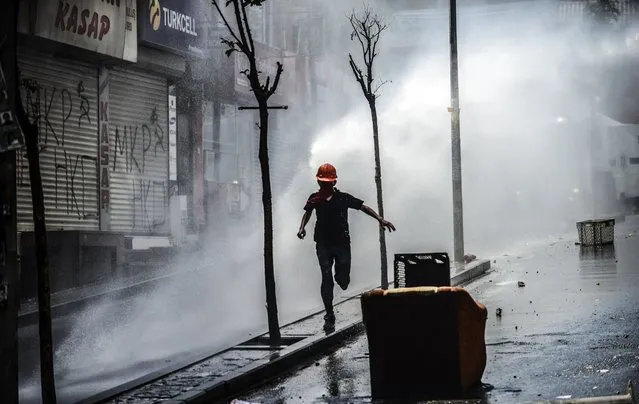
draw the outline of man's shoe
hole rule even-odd
[[[327,313],[324,317],[324,324],[323,328],[325,332],[329,333],[334,331],[335,329],[335,317],[334,313]]]
[[[348,286],[350,282],[350,279],[343,279],[337,276],[334,277],[336,278],[334,278],[336,282],[340,287],[343,291],[347,290]]]
[[[336,320],[334,312],[331,312],[324,315],[324,319],[325,323],[332,324],[334,325]]]

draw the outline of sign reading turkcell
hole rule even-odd
[[[200,1],[168,0],[140,0],[138,15],[139,27],[139,41],[144,43],[169,49],[178,53],[194,53],[201,54],[201,37],[198,32],[199,28],[197,17],[200,13]]]

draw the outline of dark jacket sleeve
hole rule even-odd
[[[363,204],[363,200],[357,198],[349,194],[345,194],[345,195],[347,199],[347,204],[349,208],[357,210],[360,210]]]
[[[308,212],[311,212],[314,208],[315,207],[313,202],[312,201],[313,198],[315,197],[316,193],[312,193],[308,198],[306,203],[304,207],[304,210]]]

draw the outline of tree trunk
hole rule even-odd
[[[56,404],[56,397],[54,372],[53,349],[50,298],[50,285],[44,198],[40,168],[38,142],[38,132],[36,124],[30,124],[21,105],[19,105],[18,110],[21,117],[20,121],[24,131],[27,150],[32,197],[37,269],[39,321],[41,390],[43,404]]]
[[[375,181],[377,194],[378,212],[381,217],[384,217],[382,184],[381,165],[379,142],[378,124],[375,100],[369,100],[369,104],[371,112],[373,131],[375,165]],[[385,238],[385,232],[384,227],[380,225],[379,228],[380,255],[381,263],[381,285],[382,289],[388,289],[388,279],[387,256],[387,252]]]
[[[16,151],[5,153],[0,153],[0,396],[3,402],[15,403],[19,401],[18,360],[18,320],[19,298],[19,273],[17,260],[16,199]],[[5,38],[0,61],[6,82],[4,88],[0,88],[0,104],[3,110],[8,107],[15,112],[16,88],[15,53],[18,0],[3,3],[3,11],[0,15],[0,39]],[[2,93],[5,89],[8,99],[3,99]]]
[[[268,323],[270,340],[272,345],[279,344],[281,338],[278,317],[275,282],[274,269],[273,228],[273,217],[272,196],[269,161],[268,150],[268,107],[266,99],[258,99],[259,112],[260,116],[259,160],[261,169],[262,187],[263,188],[262,197],[264,217],[264,264]]]

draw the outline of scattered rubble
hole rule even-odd
[[[475,255],[471,254],[467,254],[463,257],[465,265],[477,259],[477,257]]]
[[[518,281],[518,287],[520,287],[521,288],[526,286],[524,282],[522,281]]]
[[[501,308],[497,308],[496,311],[496,316],[499,318],[501,318],[502,314],[502,310]]]

